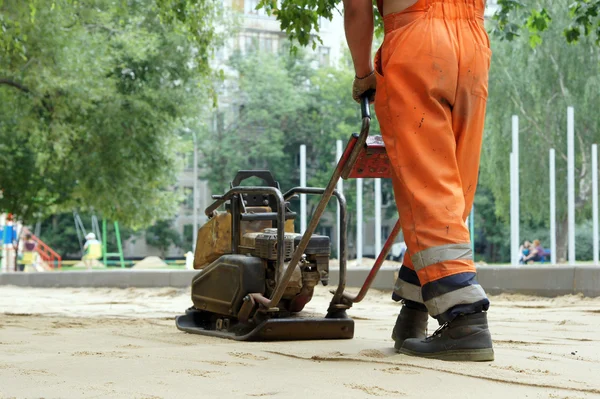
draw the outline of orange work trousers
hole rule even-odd
[[[473,203],[477,182],[484,123],[491,52],[488,37],[483,24],[485,0],[418,0],[416,4],[401,12],[384,16],[385,39],[376,56],[375,67],[378,81],[375,102],[375,108],[390,161],[394,171],[393,186],[403,232],[408,250],[394,292],[394,299],[425,308],[442,323],[450,321],[458,315],[488,310],[489,302],[484,291],[477,282],[468,228],[465,222]]]

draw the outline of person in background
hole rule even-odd
[[[87,270],[91,270],[92,266],[94,260],[99,260],[102,256],[102,247],[100,242],[96,238],[95,233],[90,233],[86,235],[86,242],[84,245],[84,252],[83,261],[85,265]]]
[[[527,240],[525,240],[523,244],[520,246],[519,251],[520,255],[519,260],[520,265],[525,263],[525,259],[529,254],[531,251],[531,242]]]
[[[34,265],[35,263],[37,253],[36,252],[37,243],[33,239],[32,234],[28,233],[25,237],[25,240],[23,246],[23,252],[19,267],[19,271],[25,271],[25,267]]]
[[[529,255],[527,255],[524,259],[525,263],[530,263],[536,262],[543,261],[546,252],[542,245],[541,244],[540,240],[536,239],[535,239],[531,248]]]

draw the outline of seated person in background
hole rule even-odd
[[[524,261],[528,263],[531,262],[535,262],[542,261],[544,258],[546,252],[545,250],[538,239],[537,239],[532,242],[534,243],[533,244],[531,250],[528,256],[525,257]]]
[[[531,250],[531,242],[527,240],[525,240],[523,244],[520,246],[519,251],[520,255],[519,260],[520,265],[525,263],[525,258],[530,254]]]

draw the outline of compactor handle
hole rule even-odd
[[[374,94],[374,90],[370,90],[365,93],[361,99],[361,115],[363,119],[368,118],[370,119],[370,99]]]
[[[279,188],[278,184],[269,170],[242,170],[238,171],[232,182],[232,187],[240,186],[241,182],[252,177],[256,177],[262,180],[267,186],[272,187]]]

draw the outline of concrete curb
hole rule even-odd
[[[478,280],[489,294],[513,293],[551,297],[572,294],[582,294],[589,297],[600,297],[600,267],[590,266],[548,266],[524,266],[520,267],[502,266],[478,266]],[[198,272],[193,270],[102,270],[98,271],[41,272],[37,273],[0,273],[0,285],[46,288],[55,287],[115,287],[119,288],[136,287],[171,287],[184,288],[189,286],[193,276]],[[386,267],[381,269],[371,288],[385,290],[393,290],[398,268]],[[366,267],[353,267],[347,271],[346,287],[356,288],[361,286],[370,269]],[[330,271],[330,285],[335,286],[339,275],[337,268]]]

